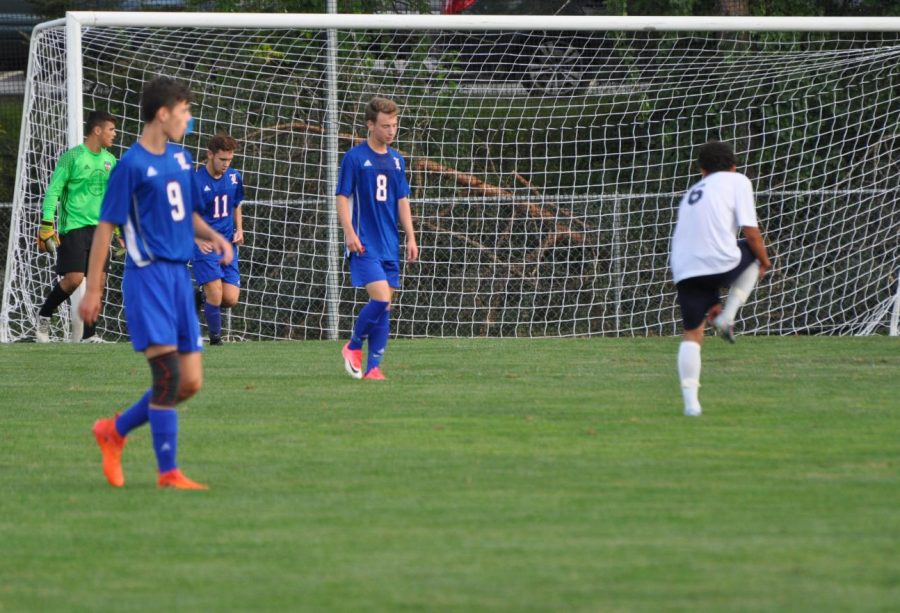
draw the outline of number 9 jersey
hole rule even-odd
[[[112,172],[101,209],[100,220],[122,227],[127,252],[126,267],[144,267],[157,260],[187,263],[192,258],[194,241],[193,213],[200,205],[200,194],[190,154],[180,146],[168,142],[164,154],[158,155],[149,152],[139,143],[134,143],[123,156]]]
[[[399,261],[398,201],[409,196],[410,190],[405,172],[406,167],[405,160],[397,151],[389,147],[385,154],[377,153],[364,141],[346,152],[341,164],[336,194],[346,196],[351,200],[350,206],[353,227],[365,249],[366,256],[384,260]]]

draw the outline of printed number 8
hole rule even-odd
[[[170,181],[166,187],[168,199],[172,208],[171,213],[173,220],[180,221],[185,218],[185,209],[180,184],[176,181]]]
[[[382,202],[387,202],[388,184],[388,180],[386,175],[382,174],[378,174],[376,177],[376,192],[375,197],[377,201]]]

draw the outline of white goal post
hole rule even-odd
[[[140,133],[138,101],[142,82],[161,73],[187,81],[194,92],[195,131],[183,143],[200,162],[209,136],[226,130],[242,144],[234,165],[244,176],[247,198],[243,209],[246,243],[240,249],[243,290],[226,333],[242,339],[332,339],[347,335],[363,295],[349,285],[333,197],[340,154],[364,137],[363,104],[375,94],[393,97],[402,107],[397,147],[407,160],[422,261],[405,265],[395,311],[395,332],[402,336],[676,335],[680,325],[667,259],[678,196],[697,178],[693,148],[711,138],[730,141],[757,190],[757,210],[776,267],[740,314],[742,331],[759,334],[896,334],[900,291],[900,18],[764,18],[328,15],[70,12],[66,18],[39,25],[33,33],[0,323],[0,342],[31,340],[37,311],[54,279],[51,260],[34,246],[44,191],[61,152],[81,142],[83,117],[88,110],[110,111],[119,120],[118,158]],[[120,289],[123,263],[113,258],[99,331],[110,340],[127,338]],[[55,339],[67,337],[72,308],[63,304],[51,330]]]

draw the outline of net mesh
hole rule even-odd
[[[900,76],[900,41],[896,34],[438,31],[337,30],[334,42],[336,88],[328,85],[329,38],[325,30],[286,30],[94,27],[83,30],[84,108],[109,110],[120,120],[117,158],[139,135],[138,97],[143,81],[163,73],[189,82],[194,92],[195,131],[184,144],[201,161],[209,136],[225,130],[242,143],[234,164],[243,174],[247,198],[243,205],[246,245],[240,248],[243,293],[230,319],[230,335],[247,339],[309,339],[347,335],[365,294],[351,287],[333,217],[335,160],[326,123],[330,96],[336,108],[337,148],[341,153],[364,138],[363,104],[374,94],[392,97],[402,106],[401,128],[395,147],[406,156],[422,260],[405,265],[393,317],[395,333],[404,336],[674,335],[681,329],[667,258],[679,195],[698,178],[693,149],[711,137],[732,142],[757,191],[757,211],[776,269],[740,313],[745,332],[853,334],[883,332],[900,265],[900,207],[897,202],[900,104],[894,95]],[[34,245],[43,193],[66,139],[65,31],[50,28],[34,38],[21,177],[17,192],[2,321],[9,341],[31,337],[35,315],[53,279],[49,261]],[[122,262],[113,262],[100,329],[108,338],[127,335],[120,291]],[[63,336],[69,314],[63,307],[53,335]],[[329,267],[338,271],[336,292],[329,292]]]

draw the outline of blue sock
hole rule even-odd
[[[377,324],[372,328],[369,335],[368,350],[367,373],[374,368],[380,366],[388,340],[390,328],[390,309],[385,309]]]
[[[387,309],[389,302],[383,301],[370,300],[360,311],[349,343],[349,348],[355,350],[361,349],[363,343],[377,324],[381,316]]]
[[[178,414],[174,408],[150,408],[148,412],[154,448],[156,454],[159,472],[164,473],[177,467],[176,460],[178,425]]]
[[[148,418],[149,403],[152,390],[148,389],[142,397],[133,405],[116,418],[115,427],[120,436],[125,437],[132,430],[148,422]]]
[[[221,336],[221,309],[220,305],[213,305],[207,302],[204,305],[204,312],[209,333],[212,336]]]

